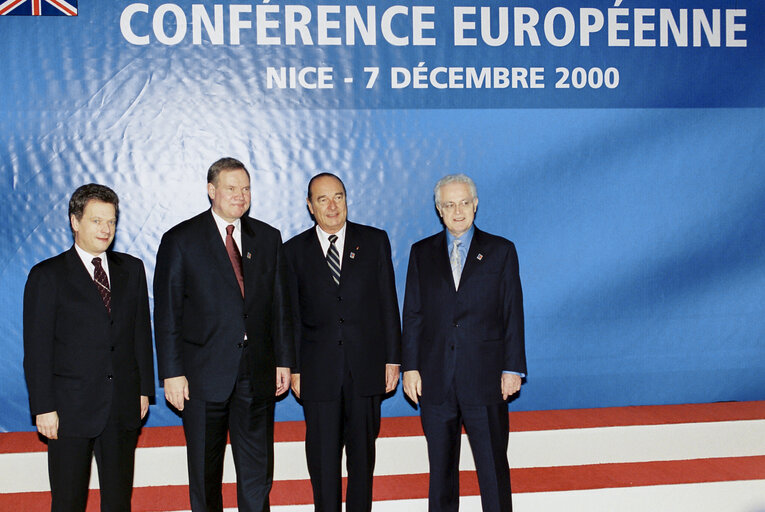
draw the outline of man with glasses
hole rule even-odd
[[[507,454],[509,426],[506,400],[519,391],[526,369],[521,285],[519,275],[517,254],[512,241],[479,230],[474,224],[478,201],[474,181],[462,173],[443,177],[435,186],[435,204],[446,230],[413,244],[407,275],[403,317],[402,363],[404,392],[421,407],[421,420],[428,447],[430,469],[429,512],[455,512],[459,505],[459,449],[462,426],[466,430],[475,461],[483,511],[488,512],[509,512],[512,508],[509,468]]]

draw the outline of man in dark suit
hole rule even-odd
[[[343,445],[346,449],[348,480],[346,495],[346,510],[354,512],[371,511],[373,474],[375,459],[375,442],[380,426],[382,394],[395,390],[399,376],[400,338],[400,321],[389,239],[384,231],[347,221],[346,190],[340,179],[330,173],[321,173],[309,181],[307,205],[317,224],[285,243],[285,252],[291,268],[291,289],[298,359],[292,377],[292,389],[296,396],[302,399],[306,423],[306,456],[313,489],[316,512],[340,512],[342,503],[341,482],[341,461]]]
[[[107,251],[115,236],[118,213],[118,197],[110,188],[90,183],[77,189],[69,201],[69,217],[75,245],[69,250],[34,266],[29,274],[25,289],[23,314],[24,366],[31,408],[39,432],[48,440],[48,459],[53,511],[85,511],[91,463],[94,452],[98,469],[102,511],[130,511],[135,450],[141,421],[148,412],[149,398],[155,393],[150,321],[146,278],[142,261],[127,254]]]
[[[475,461],[483,510],[487,512],[509,512],[512,507],[507,449],[509,428],[506,400],[519,391],[526,370],[523,321],[522,295],[516,250],[511,241],[481,231],[473,225],[478,200],[474,182],[462,173],[443,177],[435,186],[435,203],[446,230],[412,245],[406,283],[402,348],[405,392],[410,399],[421,405],[421,419],[427,443],[430,467],[429,508],[430,512],[457,511],[459,503],[459,449],[461,429],[465,427]]]
[[[243,164],[232,158],[222,158],[209,167],[207,190],[212,205],[210,209],[175,226],[163,236],[158,252],[154,282],[155,310],[155,331],[159,375],[164,381],[166,399],[182,413],[187,449],[191,506],[193,511],[222,511],[222,474],[227,431],[230,436],[237,477],[238,510],[258,512],[270,509],[268,499],[273,477],[273,429],[275,396],[288,391],[294,349],[289,314],[286,268],[279,230],[245,215],[250,205],[250,177]]]

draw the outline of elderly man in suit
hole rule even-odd
[[[69,201],[69,219],[75,243],[71,249],[34,266],[29,274],[25,289],[23,314],[24,366],[32,413],[39,431],[48,441],[48,459],[53,511],[84,511],[86,507],[91,461],[94,452],[98,469],[102,511],[130,511],[135,449],[141,421],[148,412],[149,398],[155,392],[147,282],[142,261],[129,255],[108,250],[115,236],[118,213],[118,197],[110,188],[101,185],[89,184],[78,188]]]
[[[306,423],[305,447],[316,512],[340,512],[342,503],[341,482],[341,458],[344,445],[347,457],[348,484],[346,494],[346,510],[354,512],[371,511],[373,474],[375,459],[375,441],[380,429],[381,401],[384,393],[394,391],[399,377],[400,339],[400,321],[389,239],[384,231],[347,221],[346,190],[341,180],[328,172],[312,177],[308,186],[307,205],[317,224],[285,243],[285,252],[291,268],[291,292],[296,329],[297,363],[292,378],[293,393],[302,399]]]
[[[474,224],[478,201],[474,182],[463,173],[442,178],[435,186],[435,204],[446,230],[415,243],[411,250],[405,291],[402,351],[405,394],[421,407],[421,419],[427,443],[430,467],[429,510],[433,512],[453,512],[459,509],[459,446],[462,427],[466,430],[475,461],[483,510],[487,512],[509,512],[512,508],[509,469],[507,455],[509,425],[506,400],[519,391],[526,370],[521,287],[516,249],[511,241],[479,230]]]
[[[261,512],[269,509],[269,496],[273,473],[274,397],[288,391],[294,350],[290,321],[286,269],[280,233],[277,229],[246,215],[251,197],[249,173],[241,162],[232,158],[222,158],[210,166],[207,176],[207,190],[211,205],[210,209],[175,226],[163,236],[158,252],[154,282],[155,309],[154,314],[159,376],[164,379],[165,397],[182,415],[187,447],[191,507],[193,511],[222,511],[222,474],[227,432],[230,437],[237,478],[237,498],[240,511]]]

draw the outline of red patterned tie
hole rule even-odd
[[[233,237],[233,232],[235,228],[233,225],[227,225],[226,230],[227,235],[225,243],[227,252],[233,267],[240,289],[242,295],[244,298],[244,285],[242,261],[241,255],[238,249],[235,241]]]
[[[108,277],[102,265],[100,257],[96,257],[91,260],[94,266],[94,280],[97,286],[98,291],[109,314],[111,314],[111,295]]]

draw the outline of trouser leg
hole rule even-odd
[[[274,399],[258,399],[253,397],[249,379],[240,378],[232,395],[229,422],[229,427],[233,456],[237,477],[237,498],[239,512],[265,512],[269,510],[269,494],[272,486],[273,476],[274,430]]]
[[[87,438],[73,438],[61,437],[55,440],[48,440],[48,468],[52,499],[52,512],[84,512],[86,508],[89,482],[93,451],[94,440]]]
[[[223,511],[222,496],[222,482],[223,466],[227,436],[229,402],[209,402],[192,399],[185,402],[183,413],[183,423],[187,446],[187,459],[189,475],[189,490],[192,512],[219,512]]]
[[[430,472],[428,508],[430,512],[456,512],[459,507],[459,462],[462,420],[453,388],[443,403],[436,405],[421,402],[421,420],[427,444]]]

